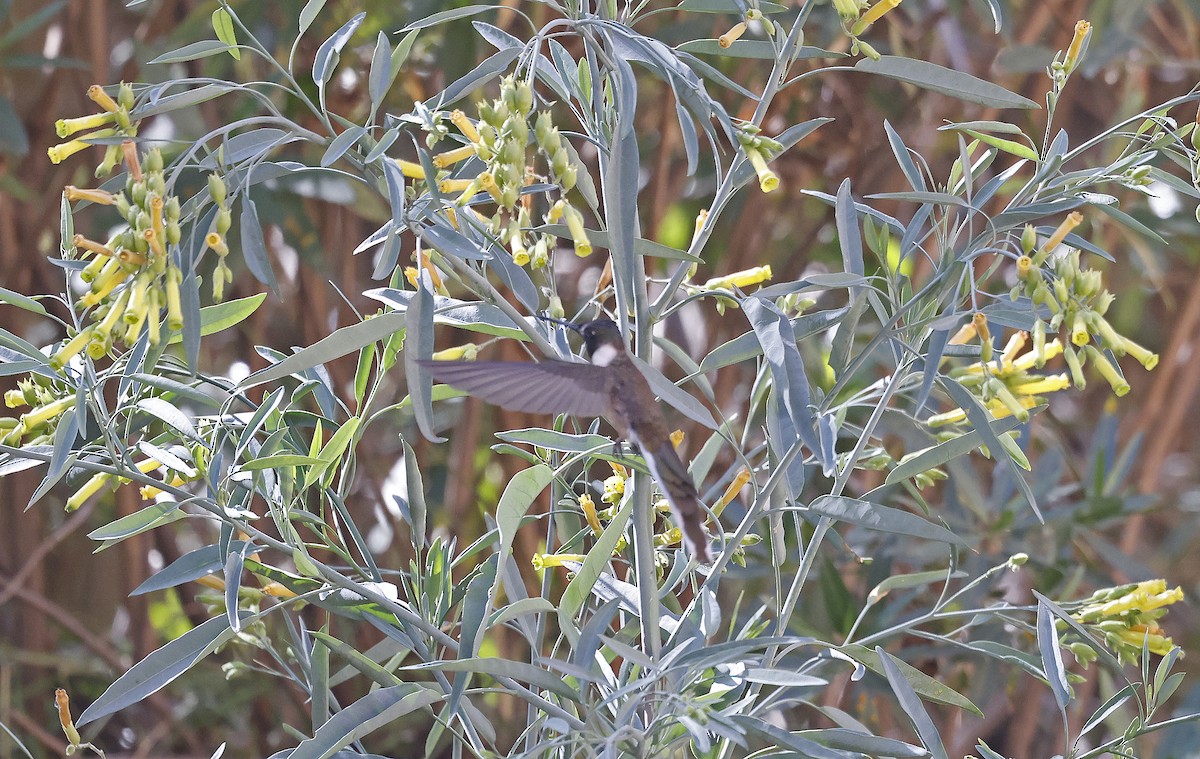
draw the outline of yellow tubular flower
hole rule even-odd
[[[581,554],[551,554],[535,553],[531,561],[532,565],[536,571],[541,571],[549,567],[555,567],[564,566],[565,562],[569,562],[582,563],[586,557]]]
[[[1043,342],[1039,355],[1037,341],[1038,333],[1035,328],[1035,344],[1033,349],[1014,360],[1012,366],[1015,371],[1027,371],[1037,366],[1039,366],[1063,353],[1063,346],[1058,337],[1047,343]],[[1042,333],[1042,340],[1044,341],[1044,327]]]
[[[467,145],[435,155],[432,159],[434,166],[438,168],[444,168],[472,157],[476,155],[476,151],[474,145]]]
[[[223,257],[229,254],[228,248],[223,237],[215,231],[208,233],[205,238],[205,244],[214,250],[218,255]]]
[[[51,358],[49,363],[53,369],[58,370],[65,366],[72,358],[84,349],[90,340],[92,335],[92,328],[90,327],[82,330],[74,337],[62,346]]]
[[[1086,348],[1088,355],[1101,375],[1110,385],[1115,395],[1121,397],[1129,392],[1130,386],[1121,373],[1119,368],[1114,364],[1102,353],[1089,344]]]
[[[1048,376],[1031,381],[1011,386],[1011,391],[1019,396],[1026,396],[1041,395],[1066,389],[1070,387],[1070,379],[1066,373],[1062,373]]]
[[[65,196],[69,202],[86,201],[102,205],[112,205],[115,201],[115,196],[107,191],[96,189],[79,188],[73,185],[67,185],[64,189]]]
[[[67,500],[65,504],[65,510],[69,512],[75,511],[89,499],[103,488],[112,477],[107,473],[97,473],[92,477],[70,497]]]
[[[37,407],[22,415],[20,420],[22,425],[28,430],[32,430],[57,417],[75,405],[75,397],[71,395]]]
[[[225,584],[222,579],[212,574],[209,574],[196,579],[197,583],[214,590],[221,591],[225,590]]]
[[[86,96],[106,111],[115,112],[119,110],[118,104],[105,92],[101,86],[97,84],[92,84],[86,92]]]
[[[1077,211],[1073,211],[1068,215],[1042,247],[1033,263],[1039,266],[1045,260],[1046,256],[1061,244],[1067,235],[1082,223],[1083,215]]]
[[[468,360],[475,360],[478,354],[478,345],[471,343],[457,346],[433,353],[431,359],[437,361]]]
[[[147,242],[153,254],[159,258],[166,254],[160,237],[153,228],[145,230],[142,235]]]
[[[721,277],[711,279],[702,286],[705,289],[713,290],[718,289],[728,289],[734,287],[743,288],[769,281],[774,277],[770,264],[741,271]]]
[[[737,495],[746,484],[750,481],[752,474],[748,468],[742,467],[733,480],[726,489],[722,496],[713,506],[713,512],[718,517],[728,505]]]
[[[773,191],[779,187],[780,181],[778,176],[768,167],[767,162],[760,150],[748,146],[745,150],[747,158],[754,168],[759,179],[760,189],[763,193],[768,193]]]
[[[181,304],[180,285],[182,278],[182,272],[172,265],[168,270],[166,278],[166,296],[168,317],[167,324],[170,329],[177,331],[183,328],[183,317]]]
[[[115,256],[116,252],[106,245],[86,238],[82,235],[77,233],[73,237],[72,242],[75,247],[82,248],[97,255],[111,258]]]
[[[69,707],[69,698],[66,690],[60,688],[55,690],[55,701],[59,717],[60,725],[71,747],[76,747],[81,745],[81,737],[73,723]]]
[[[160,238],[165,234],[163,219],[164,200],[161,196],[156,194],[150,201],[151,221],[151,227]]]
[[[747,26],[745,22],[738,22],[727,32],[718,38],[718,43],[721,48],[728,48],[745,33]]]
[[[460,193],[466,194],[467,191],[478,184],[477,180],[473,179],[444,179],[438,181],[438,187],[439,191],[445,194]],[[472,190],[471,195],[475,194]]]
[[[144,178],[135,142],[127,140],[120,145],[127,168],[135,181],[140,181]]]
[[[408,178],[426,180],[424,169],[421,164],[401,159],[393,159],[400,168],[403,175]]]
[[[1152,370],[1157,366],[1159,359],[1158,354],[1152,352],[1133,341],[1127,338],[1122,338],[1121,346],[1127,354],[1132,356],[1141,363],[1146,370]]]
[[[1022,255],[1017,260],[1016,265],[1017,275],[1020,280],[1024,280],[1028,278],[1033,268],[1032,265],[1032,258],[1027,255]]]
[[[53,164],[59,164],[71,156],[89,147],[89,144],[77,139],[68,142],[52,146],[48,149],[47,153],[50,160]]]
[[[431,257],[429,251],[422,251],[420,258],[421,265],[430,275],[431,282],[435,290],[440,293],[445,294],[445,285],[440,273],[431,261]]]
[[[498,203],[502,203],[502,194],[493,174],[490,172],[483,172],[477,177],[481,188],[487,192],[494,202]]]
[[[144,266],[148,263],[148,259],[143,255],[134,251],[125,249],[120,251],[118,258],[122,264],[134,267],[140,267]]]
[[[1077,22],[1074,31],[1074,35],[1063,62],[1063,72],[1069,75],[1076,67],[1084,45],[1090,35],[1091,26],[1089,22],[1085,20],[1081,20]]]
[[[858,20],[851,29],[851,34],[857,36],[861,34],[873,23],[891,11],[900,4],[901,0],[881,0],[860,16]]]
[[[674,448],[678,450],[683,441],[685,436],[682,430],[677,429],[671,433],[669,438]]]
[[[1011,365],[1015,358],[1017,353],[1025,346],[1029,336],[1027,332],[1022,331],[1018,331],[1011,336],[1002,352],[1002,361],[1006,366]]]
[[[298,597],[296,593],[280,583],[276,582],[269,582],[261,588],[262,592],[267,595],[278,598],[288,599]]]
[[[583,223],[582,215],[569,203],[563,206],[563,217],[570,231],[574,244],[574,250],[577,256],[585,257],[593,253],[593,248]]]
[[[510,229],[509,240],[510,250],[514,263],[519,266],[525,266],[529,264],[531,260],[530,254],[524,243],[523,236],[520,229],[514,224]]]
[[[603,528],[599,520],[595,503],[590,494],[585,493],[579,497],[579,503],[582,511],[589,526],[595,535],[599,536],[602,532]]]
[[[975,324],[971,321],[961,326],[957,332],[949,339],[948,344],[953,345],[964,345],[974,340],[977,335]]]
[[[481,142],[481,138],[479,133],[475,126],[465,114],[460,110],[456,110],[451,113],[450,120],[460,131],[464,135],[473,143],[477,144]]]
[[[84,130],[93,129],[105,126],[113,121],[116,117],[114,113],[104,112],[71,119],[58,119],[55,124],[57,137],[65,138]]]

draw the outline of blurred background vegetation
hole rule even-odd
[[[1047,525],[1038,525],[981,466],[976,493],[959,470],[952,486],[925,495],[934,508],[971,511],[981,567],[1020,550],[1033,556],[1026,582],[1059,597],[1104,584],[1162,576],[1195,598],[1200,586],[1197,467],[1200,305],[1199,232],[1192,201],[1156,186],[1154,198],[1122,197],[1122,208],[1170,240],[1166,248],[1091,213],[1089,239],[1117,256],[1115,265],[1096,260],[1117,298],[1113,326],[1163,356],[1154,373],[1131,372],[1133,391],[1114,407],[1104,382],[1059,399],[1034,424]],[[88,530],[141,506],[130,487],[67,516],[58,493],[22,512],[39,478],[37,472],[0,478],[0,721],[14,729],[37,756],[60,755],[65,745],[53,712],[53,689],[66,685],[82,704],[164,641],[208,617],[198,584],[165,594],[127,598],[127,591],[198,543],[182,530],[156,529],[94,556]],[[151,0],[128,8],[117,0],[0,0],[0,283],[28,295],[62,290],[62,274],[45,260],[57,248],[59,199],[64,184],[88,185],[98,154],[85,153],[54,167],[46,158],[56,119],[94,111],[84,94],[88,85],[208,75],[248,81],[269,77],[257,61],[219,56],[171,66],[143,66],[157,54],[211,36],[209,0]],[[999,0],[1003,31],[994,35],[988,4],[980,0],[908,0],[868,37],[878,50],[932,61],[991,80],[1040,102],[1047,88],[1046,65],[1070,41],[1076,20],[1089,19],[1094,30],[1089,56],[1059,103],[1058,123],[1077,144],[1124,117],[1189,90],[1200,67],[1200,3],[1195,0]],[[715,236],[697,280],[768,263],[782,281],[841,266],[831,208],[800,191],[832,192],[848,176],[857,195],[907,188],[885,141],[884,119],[944,177],[959,151],[955,135],[936,131],[945,119],[1007,119],[1040,136],[1045,111],[1000,114],[851,72],[815,77],[779,96],[773,116],[783,126],[823,115],[837,120],[775,161],[784,191],[743,193]],[[206,339],[203,366],[235,374],[265,366],[253,346],[305,346],[376,307],[357,294],[372,286],[372,260],[351,253],[388,210],[350,188],[280,181],[255,196],[284,291],[239,328]],[[292,742],[280,726],[307,722],[301,693],[281,691],[275,679],[244,674],[227,685],[217,656],[146,702],[111,719],[98,742],[114,755],[207,757],[222,740],[230,743],[226,756],[264,756]],[[490,453],[493,429],[523,426],[511,413],[471,402],[450,444],[434,450],[413,434],[431,493],[431,522],[462,545],[485,531],[482,511],[522,462]],[[689,177],[669,92],[649,78],[640,85],[643,180],[639,204],[647,237],[686,248],[706,177]],[[940,668],[932,659],[927,669],[979,703],[987,720],[964,719],[944,738],[951,755],[962,755],[980,736],[1007,756],[1039,756],[1057,728],[1044,722],[1044,688],[1016,672]],[[369,16],[345,52],[328,108],[351,118],[367,106],[365,72],[375,35],[455,5],[443,1],[331,0],[297,53],[299,70],[327,35],[360,9]],[[385,107],[398,114],[464,73],[489,52],[465,19],[421,36]],[[921,565],[902,548],[867,570],[847,556],[832,557],[812,591],[810,623],[835,639],[864,593],[890,570]],[[363,459],[355,515],[383,561],[408,562],[380,489],[402,453],[395,432],[379,431],[373,460]],[[694,307],[668,326],[696,357],[746,330],[741,314]],[[276,41],[284,58],[303,2],[232,2],[259,40]],[[673,44],[720,35],[731,22],[727,17],[670,11],[651,17],[642,29]],[[202,127],[162,119],[143,124],[142,137],[185,138],[247,114],[247,102],[227,97],[198,106]],[[589,297],[604,262],[593,256],[559,287],[568,308]],[[0,305],[0,324],[38,345],[59,337],[23,312]],[[1182,607],[1168,621],[1168,630],[1187,651],[1200,646],[1195,612]],[[498,4],[489,21],[504,29],[520,24],[516,6],[540,23],[546,7],[514,0]],[[756,61],[709,59],[742,82],[759,75]],[[747,378],[728,372],[717,376],[717,396],[748,392]],[[253,295],[261,288],[250,276],[236,276],[229,298]],[[905,219],[913,207],[876,200],[879,210]],[[341,384],[353,376],[353,358],[329,367]],[[1200,708],[1198,681],[1189,681],[1178,698]],[[518,537],[517,556],[533,554],[538,536]],[[0,759],[19,755],[13,743],[0,735]],[[840,38],[831,29],[812,45]],[[307,113],[285,114],[304,125]]]

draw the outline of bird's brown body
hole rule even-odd
[[[624,439],[639,448],[656,480],[660,484],[691,553],[701,562],[709,561],[708,538],[703,526],[705,513],[690,475],[671,444],[669,428],[647,380],[627,354],[617,324],[605,319],[578,325],[566,324],[583,334],[591,364],[558,361],[512,362],[421,361],[435,378],[504,408],[533,413],[565,413],[583,417],[604,416]]]

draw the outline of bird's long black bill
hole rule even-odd
[[[580,325],[568,321],[564,319],[555,318],[542,313],[535,314],[541,320],[561,325],[577,332],[581,331]]]

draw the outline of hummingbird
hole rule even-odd
[[[708,538],[703,526],[706,515],[691,477],[672,445],[668,425],[649,383],[627,353],[618,325],[606,317],[579,324],[542,316],[548,321],[553,321],[581,334],[591,363],[578,363],[556,360],[529,362],[424,360],[419,362],[434,378],[506,409],[530,413],[567,414],[582,417],[602,416],[642,454],[655,480],[660,484],[690,552],[701,564],[710,561]]]

